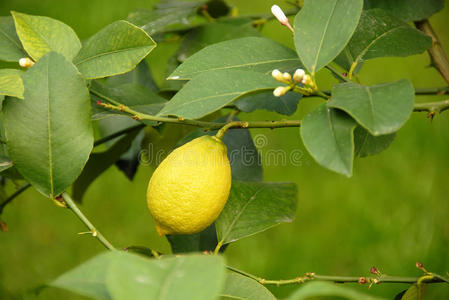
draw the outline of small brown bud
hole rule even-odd
[[[420,269],[424,268],[423,263],[421,262],[416,262],[416,266],[419,270]]]
[[[366,284],[367,283],[367,279],[365,277],[361,277],[358,279],[358,283],[361,284]]]
[[[8,230],[8,226],[6,222],[0,220],[0,231],[3,232],[7,232]]]
[[[370,273],[377,275],[379,274],[379,270],[374,266],[370,268]]]

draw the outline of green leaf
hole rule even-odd
[[[21,77],[23,73],[22,71],[14,69],[0,69],[0,95],[10,96],[18,98],[23,99],[24,88],[22,79]]]
[[[225,287],[222,292],[221,297],[228,297],[232,299],[257,300],[276,300],[272,293],[265,287],[254,280],[247,277],[234,272],[228,272],[227,274]]]
[[[106,278],[111,262],[115,259],[119,259],[121,254],[115,251],[111,251],[98,255],[95,257],[67,272],[63,274],[49,284],[49,286],[57,287],[63,289],[82,295],[96,299],[107,300],[113,300],[106,286]]]
[[[335,85],[332,91],[332,95],[331,99],[328,103],[328,107],[338,108],[344,111],[353,117],[357,122],[368,130],[373,136],[389,134],[397,131],[406,122],[413,110],[414,98],[414,89],[411,83],[407,79],[403,79],[396,82],[376,85],[370,87],[354,83],[346,83]]]
[[[201,0],[203,1],[188,2],[170,1],[172,2],[160,3],[157,5],[155,10],[141,9],[136,10],[129,14],[127,18],[128,21],[140,27],[148,33],[152,35],[162,31],[173,25],[179,25],[182,27],[188,27],[190,23],[190,18],[195,15],[197,9],[206,2],[206,0]]]
[[[191,56],[170,75],[169,79],[184,80],[190,79],[204,72],[210,71],[229,70],[242,70],[258,72],[269,74],[274,69],[283,69],[287,68],[292,69],[300,66],[298,58],[294,51],[270,39],[257,37],[245,37],[247,38],[236,39],[215,44],[207,47]]]
[[[128,114],[115,110],[106,109],[96,104],[96,101],[107,102],[103,99],[104,97],[109,98],[129,107],[130,108],[142,113],[153,115],[155,115],[159,112],[166,102],[166,100],[150,90],[136,83],[126,83],[113,88],[111,87],[102,86],[99,82],[93,81],[90,88],[94,95],[92,103],[94,108],[93,113],[93,119],[101,119],[108,116],[119,115],[128,115]],[[142,122],[148,125],[155,125],[157,122],[145,120]]]
[[[93,135],[91,122],[90,97],[84,81],[71,62],[67,61],[62,55],[51,51],[43,57],[30,69],[22,76],[25,88],[24,100],[9,98],[5,101],[4,108],[5,117],[4,122],[9,156],[17,169],[35,188],[45,195],[51,197],[57,196],[73,183],[80,173],[90,154],[93,143]]]
[[[388,148],[394,139],[396,135],[396,133],[385,135],[374,136],[370,134],[367,130],[360,126],[357,126],[354,132],[355,156],[364,157],[377,154]]]
[[[150,260],[139,256],[131,255],[125,256],[122,254],[121,258],[112,261],[106,279],[106,283],[113,299],[133,299],[138,300],[157,299],[172,300],[185,299],[206,300],[215,299],[218,295],[222,288],[225,278],[224,259],[218,256],[195,254],[197,255],[186,255],[178,257],[170,257],[157,260]]]
[[[265,74],[248,71],[226,69],[207,72],[197,76],[186,84],[167,104],[158,115],[174,115],[180,117],[192,119],[200,118],[221,108],[236,99],[248,93],[260,90],[273,89],[280,84],[270,76]]]
[[[233,180],[229,198],[224,208],[216,222],[218,240],[223,244],[229,243],[265,230],[278,224],[284,222],[291,222],[294,217],[296,209],[297,195],[296,185],[292,183],[243,182]]]
[[[130,147],[135,138],[142,128],[132,131],[120,139],[106,151],[91,154],[87,163],[82,172],[73,185],[73,199],[80,202],[88,188],[94,181],[99,176],[116,162],[120,159],[121,155],[125,153]]]
[[[202,231],[198,233],[190,235],[168,235],[166,236],[170,244],[172,249],[172,253],[185,253],[192,252],[213,251],[218,243],[217,239],[215,225],[213,224],[208,227]]]
[[[240,19],[237,23],[225,22],[218,22],[212,23],[206,26],[202,26],[189,32],[183,40],[176,55],[179,62],[184,62],[189,57],[206,47],[213,44],[234,39],[255,36],[261,36],[261,33],[257,29],[252,26],[252,20],[248,19],[247,21],[242,23]]]
[[[224,260],[219,256],[187,255],[176,257],[164,257],[160,259],[149,259],[139,255],[115,251],[111,251],[99,255],[54,280],[50,285],[71,291],[79,294],[97,299],[162,299],[167,300],[188,299],[203,300],[215,299],[221,291],[225,278]]]
[[[248,129],[239,129],[237,130],[228,130],[223,138],[223,142],[227,148],[227,155],[231,165],[232,178],[235,180],[250,181],[262,181],[263,177],[263,172],[261,158]],[[217,130],[204,132],[201,128],[193,131],[177,143],[178,147],[198,137],[205,135],[213,136],[217,134]],[[215,120],[213,122],[224,123],[230,121],[242,121],[236,117],[229,119],[229,116],[224,116]]]
[[[111,87],[113,88],[125,84],[131,84],[131,83],[139,85],[146,88],[151,91],[158,92],[158,88],[154,80],[148,65],[145,60],[142,60],[137,66],[136,68],[129,72],[123,74],[110,77],[106,80],[105,85],[107,87]]]
[[[125,73],[131,70],[155,48],[156,44],[146,32],[138,27],[126,21],[121,20],[108,25],[86,41],[74,61],[76,65],[85,78],[92,79],[106,77]]]
[[[359,291],[331,283],[325,282],[310,282],[301,287],[289,297],[288,296],[287,300],[304,300],[315,299],[316,297],[329,296],[340,297],[344,299],[353,300],[386,300],[386,299],[368,295]]]
[[[271,91],[251,94],[244,96],[233,103],[238,109],[244,112],[251,112],[259,109],[276,112],[283,115],[291,115],[295,113],[297,109],[298,103],[302,97],[302,94],[295,93],[289,92],[284,95],[280,97],[275,97]]]
[[[313,74],[331,62],[344,48],[348,42],[357,26],[362,10],[363,4],[363,0],[304,0],[304,6],[296,16],[294,26],[294,39],[297,53],[305,67]]]
[[[439,11],[444,7],[444,0],[424,0],[426,1],[418,0],[365,0],[364,8],[367,9],[376,8],[380,8],[406,22],[422,20],[427,18]]]
[[[362,61],[380,57],[398,56],[402,57],[422,53],[432,45],[432,39],[424,33],[397,19],[381,9],[371,9],[373,10],[364,11],[361,17],[360,22],[355,32],[345,50],[337,57],[336,62],[347,70],[355,68]]]
[[[11,12],[14,19],[17,34],[25,50],[34,61],[38,60],[48,52],[53,51],[60,53],[69,60],[72,60],[77,54],[81,47],[81,43],[72,28],[65,24],[57,20],[48,17],[38,16],[34,16],[16,12]]]
[[[352,175],[352,170],[354,151],[353,133],[356,123],[348,116],[343,112],[329,108],[323,103],[306,116],[302,123],[301,130],[301,134],[305,147],[314,159],[322,166],[326,168],[349,177]]]
[[[0,60],[14,62],[18,62],[22,58],[27,57],[27,56],[17,35],[14,23],[14,19],[11,17],[0,17]]]
[[[409,289],[407,289],[400,299],[403,300],[421,300],[420,293],[420,291],[417,285],[416,284],[412,284]]]

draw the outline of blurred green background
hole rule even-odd
[[[295,277],[306,272],[340,275],[368,275],[369,268],[375,264],[385,274],[415,276],[421,274],[415,267],[415,261],[422,261],[429,270],[444,274],[449,268],[449,111],[429,122],[424,113],[414,113],[389,149],[377,156],[355,160],[354,177],[348,179],[319,167],[306,152],[299,137],[298,129],[252,130],[252,135],[265,134],[268,142],[260,151],[263,159],[268,149],[302,150],[304,155],[299,166],[266,165],[263,178],[268,181],[293,181],[299,185],[299,202],[296,220],[291,224],[285,224],[237,242],[229,247],[225,255],[229,264],[265,278],[279,279]],[[86,229],[70,211],[59,208],[35,191],[30,189],[5,208],[2,219],[8,223],[9,231],[0,234],[0,299],[15,299],[21,293],[50,280],[104,250],[98,242],[88,235],[77,235]],[[115,166],[111,168],[90,186],[81,208],[111,242],[118,247],[144,245],[166,252],[170,251],[167,241],[157,236],[145,200],[146,185],[152,171],[151,167],[141,166],[134,181],[130,182]],[[125,18],[132,9],[139,7],[151,7],[157,0],[1,0],[0,15],[8,15],[10,10],[53,17],[73,27],[83,40],[114,20]],[[407,58],[379,59],[366,63],[360,75],[363,82],[369,84],[409,78],[416,87],[437,87],[446,85],[434,69],[428,68],[429,60],[427,54]],[[449,1],[446,1],[446,8],[430,19],[441,39],[443,45],[449,53]],[[274,0],[226,1],[236,6],[241,14],[268,12]],[[292,47],[291,33],[274,21],[263,29],[263,34]],[[167,55],[175,46],[164,46],[154,51],[147,59],[156,75],[165,66]],[[372,287],[369,292],[393,299],[394,295],[408,286],[385,284]],[[426,299],[449,299],[449,285],[436,284],[428,287]],[[38,299],[84,299],[79,296],[55,289],[45,289]],[[244,120],[279,119],[283,116],[265,112],[239,115]],[[292,118],[300,118],[315,106],[315,100],[306,99]],[[278,297],[285,297],[297,286],[270,288]],[[318,83],[328,89],[334,81],[328,74],[322,74]],[[416,101],[437,101],[443,96],[418,97]],[[367,290],[366,286],[351,285],[355,288]],[[285,3],[279,1],[279,5],[286,7]]]

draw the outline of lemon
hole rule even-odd
[[[157,231],[159,235],[170,234],[191,234],[200,232],[216,220],[223,208],[228,198],[231,186],[231,170],[229,161],[227,157],[227,150],[225,144],[218,138],[214,136],[202,136],[176,149],[166,157],[154,172],[149,182],[147,193],[147,200],[149,209],[155,221]]]

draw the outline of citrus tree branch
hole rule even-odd
[[[110,250],[115,250],[115,249],[112,245],[95,227],[80,210],[72,199],[67,193],[63,193],[62,196],[64,202],[69,209],[83,222],[90,231],[90,232],[94,238],[95,237],[99,242],[103,244],[103,246]]]
[[[425,103],[415,103],[414,106],[414,111],[417,112],[424,112],[422,111],[428,112],[432,114],[440,113],[444,111],[449,109],[449,99],[442,101],[431,102]]]
[[[433,43],[432,47],[428,49],[432,61],[432,65],[438,70],[445,81],[449,84],[449,61],[447,56],[439,40],[428,19],[423,19],[425,20],[415,22],[415,26],[420,30],[432,38]]]
[[[307,273],[303,276],[299,276],[295,278],[282,280],[271,280],[262,278],[254,275],[229,266],[226,268],[230,270],[252,279],[261,284],[268,285],[278,285],[276,286],[303,283],[310,281],[328,281],[336,283],[352,283],[369,284],[392,283],[404,283],[411,284],[419,282],[422,283],[440,283],[444,282],[449,283],[449,279],[437,274],[426,272],[422,277],[406,277],[379,275],[374,277],[356,276],[342,276],[320,275],[313,273]]]
[[[116,110],[130,114],[135,120],[147,120],[165,123],[172,123],[200,127],[210,130],[215,130],[221,128],[228,123],[222,123],[210,122],[180,118],[162,117],[145,114],[134,110],[94,90],[91,90],[91,93],[110,103],[97,102],[97,104],[109,109]],[[239,122],[234,123],[233,128],[267,128],[298,127],[301,125],[301,121],[297,120],[282,120],[278,121],[261,121]]]
[[[1,215],[5,207],[11,202],[18,196],[26,190],[32,185],[28,183],[23,185],[20,188],[11,195],[4,201],[1,203],[0,204],[0,215]]]

